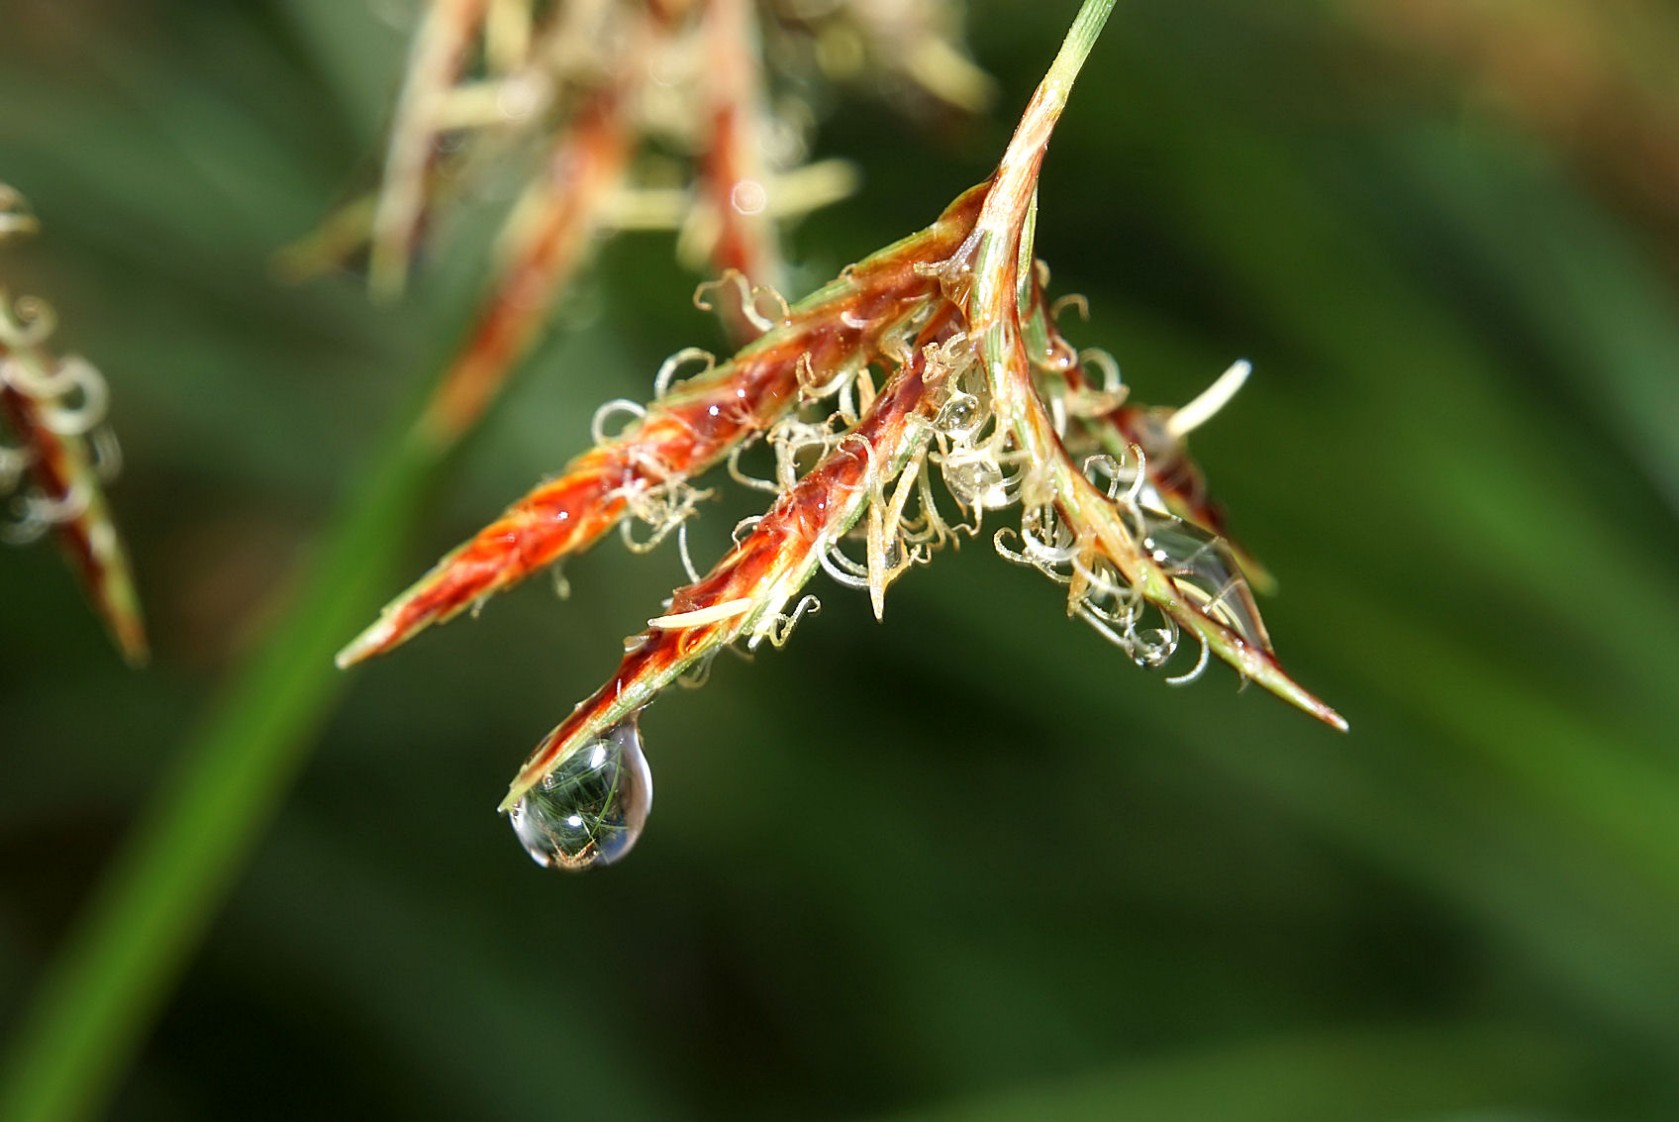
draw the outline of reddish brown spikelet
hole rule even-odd
[[[735,358],[681,384],[647,406],[642,418],[622,435],[578,456],[559,477],[531,491],[385,608],[380,619],[339,654],[339,665],[349,665],[393,648],[431,624],[442,622],[565,556],[586,549],[618,522],[641,494],[706,472],[747,440],[761,434],[796,404],[812,370],[833,373],[861,366],[908,311],[930,299],[938,284],[919,267],[948,255],[967,236],[984,193],[977,188],[957,200],[931,227],[874,255],[850,269],[846,276],[790,309],[782,325],[745,347]]]
[[[513,781],[512,792],[521,792],[550,770],[567,749],[639,709],[697,661],[744,637],[753,645],[765,638],[778,645],[799,609],[789,617],[780,613],[819,563],[819,555],[857,520],[873,486],[894,472],[908,445],[926,432],[911,421],[929,418],[929,404],[951,371],[928,360],[932,344],[948,338],[954,317],[947,308],[921,334],[919,343],[849,434],[790,489],[781,494],[747,535],[701,579],[674,592],[669,612],[627,643],[629,649],[614,675],[541,742]]]

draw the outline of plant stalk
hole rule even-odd
[[[436,446],[404,434],[385,448],[325,539],[279,628],[223,693],[140,818],[45,973],[0,1067],[0,1121],[54,1122],[97,1115],[107,1104],[301,766],[348,681],[333,667],[332,652],[379,602],[395,575],[399,554],[445,459]]]

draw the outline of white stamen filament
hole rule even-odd
[[[1231,366],[1211,385],[1194,399],[1173,413],[1167,423],[1167,429],[1171,436],[1180,440],[1209,420],[1230,401],[1241,388],[1252,372],[1251,362],[1240,360]]]
[[[747,614],[758,602],[751,598],[738,598],[717,604],[684,612],[660,616],[648,620],[648,627],[663,630],[672,630],[698,626]]]

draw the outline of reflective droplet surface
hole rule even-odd
[[[935,428],[953,437],[967,438],[977,431],[986,416],[986,410],[982,402],[974,395],[957,391],[941,409],[933,422]]]
[[[652,776],[642,748],[634,715],[597,738],[580,746],[514,806],[510,816],[515,832],[534,861],[546,867],[575,871],[616,862],[629,852],[642,832],[653,799]]]
[[[1270,642],[1251,592],[1239,566],[1221,538],[1209,534],[1190,523],[1174,518],[1163,518],[1151,525],[1144,545],[1156,562],[1166,569],[1176,587],[1200,611],[1236,632],[1242,639],[1270,651]]]
[[[955,497],[966,505],[983,509],[996,509],[1008,505],[1009,500],[1001,469],[988,459],[969,459],[954,463],[947,461],[942,472],[947,486]]]

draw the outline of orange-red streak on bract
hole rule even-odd
[[[837,370],[870,358],[885,333],[911,309],[938,296],[938,282],[917,267],[944,258],[968,236],[984,192],[978,187],[957,199],[931,227],[854,265],[845,278],[792,309],[786,321],[713,370],[679,385],[624,434],[576,457],[559,477],[531,491],[384,609],[379,619],[339,654],[340,665],[349,665],[392,649],[432,623],[442,623],[483,598],[503,590],[562,557],[586,549],[623,517],[635,496],[670,481],[689,478],[718,463],[746,439],[764,431],[798,402],[802,379],[821,385]]]
[[[782,605],[766,601],[789,575],[810,569],[815,553],[840,536],[855,518],[863,495],[904,447],[913,415],[924,412],[948,371],[927,369],[926,345],[944,338],[956,317],[949,306],[927,326],[907,362],[888,383],[853,430],[791,488],[781,494],[754,528],[704,578],[673,593],[669,616],[678,616],[741,600],[754,601],[753,609],[724,619],[687,626],[655,627],[637,637],[612,677],[541,742],[512,781],[507,806],[553,769],[579,742],[621,720],[650,701],[696,659],[740,638],[761,610],[778,610]]]

